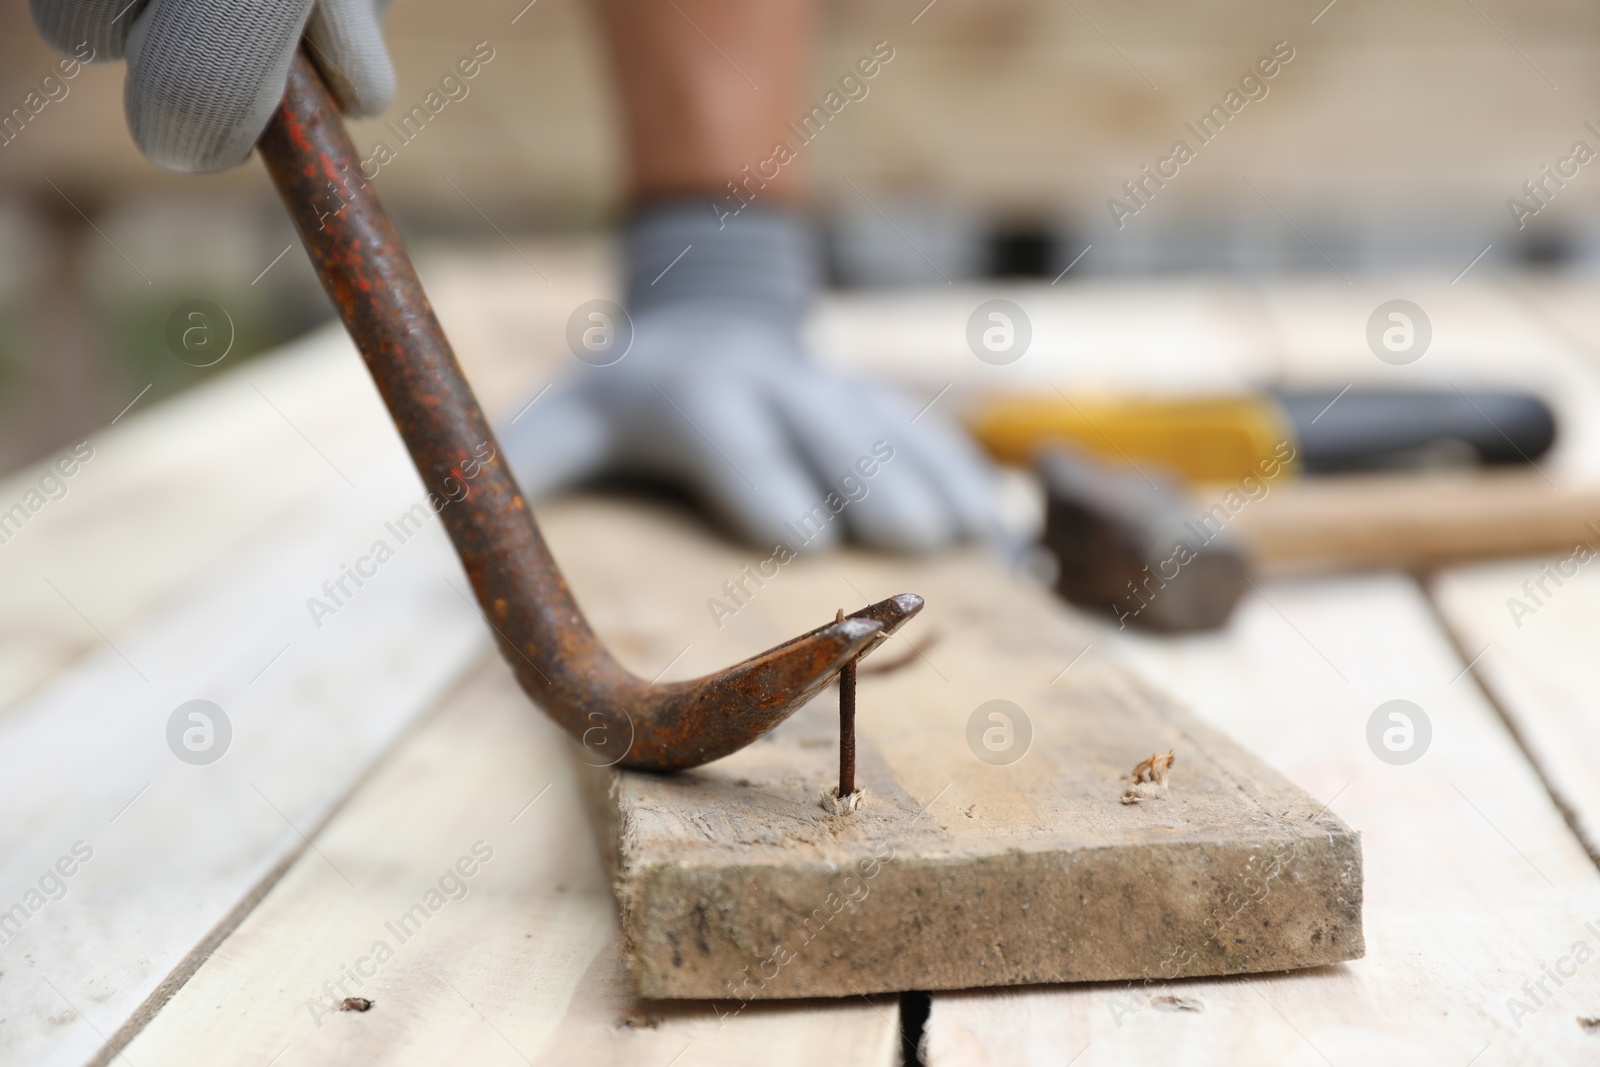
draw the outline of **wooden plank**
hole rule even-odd
[[[935,995],[926,1035],[929,1064],[1115,1064],[1178,1061],[1188,1064],[1279,1065],[1372,1062],[1576,1063],[1593,1054],[1594,1035],[1579,1021],[1600,1014],[1600,965],[1575,963],[1600,947],[1600,877],[1442,633],[1415,584],[1396,576],[1273,585],[1245,603],[1229,630],[1219,636],[1161,639],[1105,635],[1148,676],[1186,696],[1206,720],[1236,735],[1362,830],[1367,873],[1367,959],[1316,971],[1238,981],[1144,982],[1002,994]],[[1365,729],[1376,707],[1394,698],[1421,705],[1432,724],[1432,742],[1421,759],[1392,766],[1369,749]]]
[[[414,535],[332,618],[311,619],[305,601],[384,534],[383,520],[398,515],[412,490],[402,482],[385,492],[369,480],[369,496],[344,490],[301,513],[294,533],[233,557],[230,570],[150,615],[55,679],[0,722],[0,803],[11,816],[0,829],[0,849],[12,923],[5,930],[0,1056],[37,1064],[86,1062],[119,1033],[138,1027],[292,859],[369,766],[487,643],[479,616],[446,581],[467,588],[437,524]],[[200,767],[181,760],[168,732],[179,706],[196,698],[214,702],[232,725],[220,760]],[[27,895],[43,873],[80,840],[92,853],[57,901]]]
[[[481,620],[459,592],[467,588],[437,522],[401,545],[387,526],[423,498],[421,489],[360,361],[341,333],[324,332],[93,437],[94,458],[4,548],[0,600],[11,623],[0,673],[0,699],[15,702],[1,723],[0,795],[18,817],[0,830],[0,875],[17,893],[0,908],[23,910],[0,928],[0,1007],[8,1021],[0,1049],[29,1063],[85,1063],[134,1032],[250,908],[400,730],[485,646]],[[166,746],[167,720],[179,703],[199,697],[220,704],[232,719],[237,745],[215,766],[185,767]],[[306,601],[380,540],[389,540],[397,555],[333,618],[312,619]],[[58,901],[28,888],[79,840],[92,853]],[[474,354],[474,365],[535,370],[540,362],[503,344]],[[15,494],[37,481],[36,469],[4,483]]]
[[[323,331],[291,346],[278,356],[239,367],[148,412],[134,408],[119,424],[87,435],[82,461],[41,506],[0,547],[0,707],[8,706],[101,641],[96,629],[113,639],[144,612],[211,569],[226,570],[230,554],[243,550],[251,537],[320,493],[350,489],[344,478],[358,479],[379,455],[393,462],[394,443],[354,349],[342,335]],[[0,510],[25,500],[46,472],[39,463],[0,482]]]
[[[1570,529],[1566,537],[1543,546],[1552,554],[1547,558],[1518,558],[1447,570],[1435,575],[1428,587],[1441,615],[1468,658],[1475,658],[1474,671],[1494,698],[1592,855],[1600,857],[1600,782],[1592,770],[1600,761],[1600,717],[1595,710],[1595,663],[1591,651],[1595,608],[1600,592],[1589,573],[1593,555],[1579,548],[1597,541],[1591,528]],[[1540,328],[1556,334],[1578,355],[1591,381],[1600,382],[1600,352],[1593,339],[1600,321],[1589,286],[1557,277],[1536,285],[1508,279],[1503,288]],[[1588,390],[1567,401],[1580,440],[1572,447],[1589,464],[1600,467],[1600,438],[1596,438],[1600,397]],[[1600,503],[1593,503],[1581,516],[1586,523],[1600,524]],[[1562,478],[1563,489],[1576,479]]]
[[[272,354],[243,364],[221,363],[206,382],[153,408],[141,400],[114,424],[86,436],[93,456],[47,495],[21,528],[0,530],[0,714],[81,655],[119,634],[157,604],[232,568],[231,557],[251,550],[252,537],[281,538],[298,521],[296,509],[329,490],[367,489],[370,480],[409,471],[409,461],[356,351],[338,325],[330,325]],[[541,283],[523,258],[511,252],[479,262],[445,254],[423,260],[423,271],[477,393],[492,413],[523,401],[573,360],[561,338],[570,309],[605,288],[598,243],[523,241],[521,245],[553,281]],[[42,462],[0,479],[0,512],[26,499],[46,470]]]
[[[808,1067],[823,1046],[830,1064],[890,1067],[898,1052],[898,1012],[894,998],[790,1005],[635,1005],[624,991],[618,959],[614,907],[563,738],[525,699],[499,660],[486,660],[344,807],[283,879],[126,1051],[132,1063],[283,1063],[319,1065],[478,1063],[743,1065],[755,1062]],[[395,924],[431,891],[442,893],[426,923]],[[348,994],[373,1001],[365,1013],[327,1010]],[[465,857],[472,877],[444,876]]]
[[[1590,572],[1594,554],[1569,545],[1566,553],[1545,559],[1515,559],[1439,573],[1429,587],[1441,614],[1487,690],[1493,696],[1592,855],[1600,857],[1600,725],[1600,666],[1594,654],[1600,586]]]
[[[622,918],[625,959],[641,994],[648,997],[795,997],[1135,977],[1170,957],[1172,928],[1201,930],[1179,967],[1186,974],[1240,973],[1327,964],[1362,954],[1360,842],[1342,822],[1220,733],[1208,728],[1110,662],[1093,655],[1074,663],[1093,635],[1044,590],[1016,580],[980,554],[958,554],[937,562],[856,556],[788,563],[774,582],[795,593],[781,602],[752,586],[739,620],[762,618],[771,630],[827,620],[837,602],[917,590],[929,603],[900,644],[913,661],[893,675],[865,677],[860,686],[859,775],[868,797],[860,810],[840,817],[822,809],[822,791],[837,782],[837,699],[825,694],[761,742],[712,765],[671,777],[609,772],[599,786]],[[590,518],[589,548],[572,566],[586,580],[602,560],[613,586],[585,605],[672,603],[719,590],[723,575],[739,575],[744,553],[710,542],[691,526],[630,512]],[[1120,801],[1135,763],[1171,748],[1178,753],[1169,795],[1130,805]],[[1242,882],[1275,884],[1270,896],[1224,936],[1208,922]],[[695,632],[662,620],[632,627],[664,659]],[[925,661],[909,651],[937,631],[939,644]],[[989,750],[981,735],[992,727],[1013,732]],[[996,699],[1006,719],[986,718]]]
[[[1053,397],[1052,383],[1072,394],[1137,391],[1179,395],[1240,389],[1274,375],[1281,357],[1274,332],[1264,326],[1259,293],[1248,287],[1218,279],[1087,278],[1054,288],[1047,283],[957,284],[950,288],[843,292],[823,300],[814,316],[819,358],[852,373],[873,373],[930,396],[953,384],[958,398],[963,393],[1016,393],[1033,389]],[[966,340],[967,321],[980,304],[999,297],[1015,302],[1029,319],[1030,347],[1012,364],[997,366],[976,359]]]

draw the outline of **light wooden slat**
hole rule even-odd
[[[1600,598],[1591,557],[1578,551],[1579,544],[1597,540],[1593,531],[1579,528],[1545,557],[1511,559],[1442,571],[1429,584],[1429,591],[1467,658],[1477,657],[1474,670],[1501,708],[1592,854],[1600,857],[1600,778],[1593,770],[1600,762],[1600,702],[1595,698],[1594,617]],[[1556,276],[1538,279],[1506,279],[1503,294],[1542,329],[1556,335],[1570,347],[1592,381],[1600,382],[1600,348],[1595,341],[1600,314],[1588,282]],[[1600,467],[1600,400],[1590,390],[1567,402],[1574,415],[1563,431],[1579,435],[1572,448]],[[1581,514],[1582,521],[1600,525],[1600,505]]]
[[[126,1051],[134,1064],[263,1063],[348,1065],[533,1064],[743,1065],[756,1062],[809,1067],[825,1047],[829,1064],[890,1067],[899,1049],[896,998],[787,1005],[634,1005],[623,991],[613,902],[562,737],[527,701],[498,659],[489,659],[363,787],[283,879]],[[403,942],[390,927],[478,842],[494,853],[426,923]],[[366,1013],[320,1011],[307,1002],[329,999],[323,987],[357,964],[373,977],[346,982],[346,991],[374,1001]],[[394,952],[381,966],[370,955],[380,940]]]
[[[362,492],[406,469],[403,451],[353,347],[341,333],[323,330],[270,357],[230,370],[204,386],[87,437],[95,455],[67,483],[67,496],[42,508],[0,552],[0,602],[6,610],[0,656],[0,700],[14,700],[100,640],[95,629],[112,637],[164,599],[229,568],[230,554],[245,550],[252,537],[320,494]],[[8,503],[39,478],[39,467],[14,474],[0,489]]]
[[[441,581],[467,588],[439,530],[430,530],[382,573],[389,591],[368,593],[322,634],[309,627],[304,599],[386,533],[381,525],[421,498],[421,489],[360,360],[340,329],[330,327],[250,365],[228,369],[188,394],[89,436],[94,455],[0,552],[6,639],[0,647],[0,701],[12,702],[7,721],[8,795],[21,797],[0,864],[20,894],[79,835],[98,851],[64,901],[47,906],[2,953],[30,954],[0,987],[11,1020],[0,1043],[33,1061],[82,1062],[105,1039],[142,1022],[142,1015],[253,902],[258,891],[304,843],[297,831],[314,827],[483,638],[476,613]],[[259,820],[269,802],[232,780],[221,811],[253,806],[238,834],[214,824],[192,838],[176,831],[176,816],[141,829],[136,811],[207,811],[218,804],[217,783],[244,759],[233,755],[215,768],[186,769],[162,749],[166,713],[196,695],[216,700],[231,712],[291,700],[293,712],[256,738],[269,744],[251,764],[256,782],[284,813]],[[0,500],[20,499],[41,473],[31,468],[0,484]],[[479,368],[512,351],[503,345],[474,354]],[[112,714],[120,698],[142,708],[132,719]],[[413,613],[427,620],[407,630],[401,620]],[[322,738],[314,759],[297,750]],[[385,675],[366,685],[364,671]]]
[[[1600,856],[1600,672],[1596,651],[1600,588],[1593,560],[1581,566],[1570,550],[1558,556],[1512,560],[1443,572],[1429,585],[1439,609],[1467,657],[1475,659],[1474,670],[1499,705],[1592,854]]]
[[[194,389],[153,407],[146,397],[113,425],[86,435],[94,456],[65,481],[66,495],[43,506],[16,535],[0,544],[0,710],[9,707],[101,641],[94,628],[113,638],[162,600],[229,570],[231,556],[244,551],[274,523],[281,523],[318,493],[367,485],[366,470],[409,471],[409,461],[355,348],[334,323],[272,354],[239,366],[224,360]],[[521,245],[551,280],[543,282],[524,258],[508,252],[479,261],[445,253],[423,258],[422,270],[478,396],[494,415],[576,363],[565,349],[564,323],[572,308],[604,287],[604,263],[594,242],[526,242]],[[45,469],[40,463],[0,479],[0,511],[23,500]],[[44,581],[60,587],[70,605]]]
[[[2,1056],[36,1064],[82,1064],[124,1026],[137,1026],[172,976],[180,977],[288,860],[417,712],[427,706],[488,643],[476,611],[446,581],[467,589],[437,523],[415,536],[337,614],[315,627],[304,601],[385,533],[382,523],[409,505],[412,488],[394,477],[357,495],[342,489],[300,513],[279,537],[233,558],[227,571],[135,624],[44,687],[0,723],[0,804],[9,814],[0,836],[7,909],[19,900],[34,913],[0,951],[7,964],[0,988]],[[214,701],[230,717],[235,735],[225,757],[210,766],[189,766],[167,749],[167,720],[180,703],[198,698]],[[35,909],[21,894],[79,839],[95,851],[60,899]]]
[[[1050,383],[1075,392],[1147,390],[1165,394],[1236,389],[1270,374],[1276,363],[1275,337],[1261,328],[1260,296],[1230,281],[1138,279],[1091,279],[1055,288],[1047,284],[961,284],[950,288],[835,293],[819,306],[814,322],[820,357],[852,373],[873,373],[931,395],[954,383],[957,392],[1040,390],[1053,397]],[[979,305],[996,297],[1013,301],[1027,318],[1033,335],[1028,348],[1014,363],[996,366],[979,360],[967,344],[966,324]]]
[[[1578,1020],[1600,1014],[1600,964],[1590,962],[1557,988],[1543,969],[1571,965],[1576,943],[1600,949],[1600,877],[1441,631],[1416,585],[1397,577],[1377,576],[1323,583],[1270,584],[1246,602],[1229,631],[1219,636],[1166,640],[1120,638],[1117,644],[1156,682],[1184,695],[1208,721],[1229,731],[1319,797],[1364,835],[1367,959],[1305,974],[1250,979],[1041,989],[1018,994],[935,995],[927,1034],[930,1065],[1158,1063],[1265,1065],[1385,1062],[1512,1064],[1575,1062],[1593,1054],[1594,1038]],[[1367,749],[1367,720],[1380,703],[1397,698],[1417,702],[1432,720],[1433,738],[1427,754],[1409,766],[1390,766]],[[1514,1018],[1507,1001],[1541,978],[1553,997],[1530,1017]]]

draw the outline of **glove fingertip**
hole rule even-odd
[[[383,39],[378,6],[367,0],[324,0],[316,7],[306,25],[305,34],[311,55],[345,114],[351,117],[370,117],[381,113],[393,102],[397,88],[397,78],[393,63]]]
[[[287,72],[312,0],[292,0],[283,4],[250,9],[235,26],[195,19],[196,12],[186,5],[148,5],[131,27],[127,41],[127,74],[124,90],[125,117],[134,140],[146,157],[168,169],[186,172],[213,172],[246,162],[281,99]]]

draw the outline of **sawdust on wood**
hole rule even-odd
[[[859,785],[849,796],[842,798],[838,797],[838,785],[824,787],[821,794],[820,805],[823,809],[833,815],[847,815],[861,808],[865,802],[866,788]]]
[[[1148,795],[1166,796],[1167,775],[1175,760],[1175,750],[1170,749],[1164,756],[1155,754],[1137,764],[1131,773],[1128,787],[1121,796],[1121,802],[1126,805],[1137,804]],[[1152,788],[1140,788],[1147,784]]]

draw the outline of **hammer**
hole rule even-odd
[[[1214,528],[1196,513],[1180,483],[1158,470],[1132,470],[1113,466],[1065,443],[1042,448],[1033,465],[1046,491],[1046,518],[1042,540],[1057,564],[1056,591],[1071,603],[1112,614],[1121,624],[1162,631],[1193,631],[1221,627],[1248,585],[1248,567],[1245,552],[1225,527]]]

